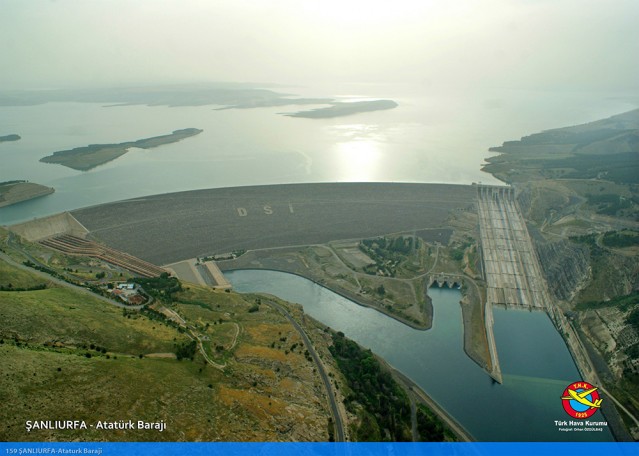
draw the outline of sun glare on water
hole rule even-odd
[[[355,182],[373,182],[379,180],[379,171],[382,154],[379,148],[379,142],[372,140],[359,140],[355,140],[336,144],[336,152],[340,178],[342,181]]]

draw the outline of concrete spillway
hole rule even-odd
[[[501,382],[501,372],[493,332],[493,321],[492,306],[497,305],[526,309],[550,310],[551,306],[551,299],[535,252],[523,218],[515,201],[513,188],[507,187],[481,186],[477,187],[478,195],[478,210],[482,250],[483,268],[487,285],[487,298],[485,316],[485,322],[490,352],[493,378]]]
[[[478,186],[478,193],[480,230],[482,246],[484,269],[486,276],[488,302],[511,307],[540,309],[544,310],[550,305],[551,299],[533,246],[524,221],[514,199],[513,188]]]

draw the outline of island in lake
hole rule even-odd
[[[283,114],[290,117],[319,118],[330,118],[350,115],[363,112],[392,109],[398,106],[397,102],[390,100],[373,100],[371,101],[345,102],[334,102],[328,107],[287,114]]]
[[[171,143],[177,142],[181,140],[201,133],[203,130],[195,128],[186,128],[188,129],[176,130],[170,134],[116,144],[94,144],[69,150],[59,151],[40,159],[40,162],[60,164],[77,170],[86,171],[115,159],[126,153],[129,148],[135,148],[148,149]]]
[[[8,134],[10,135],[0,136],[0,143],[4,142],[8,142],[20,140],[21,138],[19,135],[15,134]]]
[[[25,180],[15,180],[13,181],[0,182],[0,207],[8,206],[14,204],[50,194],[55,191],[53,188],[34,183],[29,182]]]
[[[215,105],[215,110],[236,109],[248,109],[270,107],[314,105],[325,105],[327,107],[284,114],[290,117],[319,118],[328,118],[344,116],[364,112],[396,108],[398,104],[391,100],[374,100],[351,102],[339,102],[332,98],[309,98],[299,97],[294,94],[276,91],[270,89],[283,86],[268,84],[233,83],[221,83],[173,85],[169,86],[108,88],[96,89],[68,89],[0,91],[0,106],[31,106],[54,102],[97,103],[107,103],[110,107],[139,105],[156,106],[198,106]]]

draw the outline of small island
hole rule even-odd
[[[8,142],[17,141],[21,139],[21,137],[17,134],[8,134],[10,135],[0,136],[0,143],[4,142]]]
[[[29,182],[25,180],[14,180],[12,181],[0,182],[0,207],[8,206],[10,205],[29,200],[50,194],[55,191],[53,188]]]
[[[317,118],[331,118],[345,116],[365,112],[392,109],[398,106],[397,102],[390,100],[374,100],[370,101],[346,102],[334,102],[331,106],[327,107],[287,114],[283,114],[290,117]]]
[[[113,160],[127,153],[129,148],[135,148],[148,149],[171,143],[177,142],[181,140],[201,133],[203,130],[195,128],[186,128],[188,129],[176,130],[168,135],[164,135],[116,144],[94,144],[69,150],[59,151],[40,159],[41,162],[59,164],[74,169],[82,171],[87,171],[93,168]]]

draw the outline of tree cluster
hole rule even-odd
[[[330,349],[346,379],[351,392],[346,398],[346,406],[350,411],[359,415],[360,423],[355,435],[359,441],[408,441],[412,440],[411,431],[411,415],[409,402],[405,393],[394,380],[389,372],[383,369],[371,351],[362,349],[359,345],[338,333],[333,336],[333,344]],[[358,413],[357,403],[364,409]]]
[[[148,294],[161,301],[171,303],[174,299],[174,294],[182,290],[181,284],[177,278],[169,276],[170,275],[164,271],[160,276],[152,278],[138,278],[132,279],[132,281],[141,285]]]

